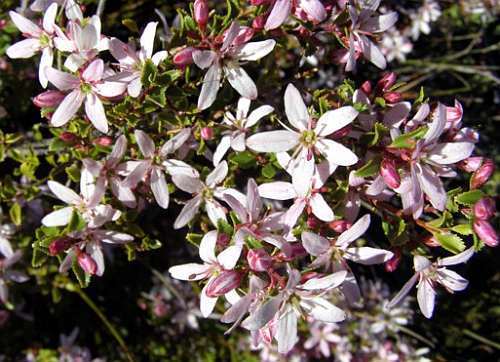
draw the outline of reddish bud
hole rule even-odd
[[[91,275],[94,275],[97,271],[97,264],[93,258],[88,254],[84,252],[80,252],[77,257],[77,260],[80,267],[87,273]]]
[[[487,245],[491,247],[494,247],[498,245],[499,241],[498,235],[492,225],[488,221],[476,219],[473,224],[473,228],[478,237]]]
[[[397,169],[394,161],[390,159],[384,158],[381,163],[380,169],[380,173],[383,179],[387,186],[391,188],[395,189],[399,187],[401,183],[401,179]]]
[[[49,90],[44,92],[37,95],[33,100],[33,104],[38,107],[40,108],[55,107],[59,105],[65,97],[65,93],[64,95],[61,91]]]
[[[205,29],[206,26],[208,22],[209,12],[208,4],[206,0],[196,0],[194,3],[194,17],[201,30]]]
[[[303,37],[304,38],[310,38],[312,33],[311,32],[311,31],[306,28],[301,26],[298,30],[299,36]]]
[[[250,4],[254,6],[259,6],[261,5],[268,4],[272,1],[270,0],[250,0]]]
[[[479,156],[473,156],[475,157],[470,157],[462,161],[457,166],[466,172],[470,172],[471,173],[477,171],[482,164],[484,160],[484,158]]]
[[[307,254],[306,250],[303,247],[301,243],[296,242],[292,243],[285,243],[282,248],[282,251],[276,255],[278,258],[285,261],[290,261],[300,257],[306,256]]]
[[[51,242],[49,246],[49,251],[50,255],[54,256],[66,250],[72,245],[73,241],[71,238],[67,237],[63,237],[63,238],[56,239]]]
[[[320,227],[321,224],[319,220],[315,217],[311,215],[310,215],[307,220],[307,224],[308,228],[312,229],[316,229],[316,228]]]
[[[262,15],[261,15],[254,17],[252,24],[252,28],[255,30],[260,30],[264,28],[266,22],[266,18]]]
[[[247,256],[247,261],[249,266],[252,271],[261,272],[268,270],[272,266],[273,262],[272,258],[265,250],[261,248],[262,249],[252,249],[248,251]]]
[[[104,147],[111,146],[113,143],[113,139],[110,137],[106,136],[102,136],[93,140],[93,142],[95,145],[104,146]]]
[[[223,233],[219,233],[217,239],[217,245],[221,247],[221,248],[225,248],[229,243],[230,242],[230,238],[228,235]]]
[[[165,316],[166,315],[168,311],[168,307],[163,301],[159,300],[160,301],[155,301],[153,309],[153,312],[155,316],[160,318]]]
[[[339,139],[345,137],[351,132],[352,128],[351,124],[346,126],[336,131],[329,136],[329,138],[335,139]]]
[[[0,30],[2,30],[6,27],[7,23],[7,20],[5,19],[0,19]]]
[[[336,220],[334,221],[333,221],[328,224],[329,228],[340,234],[350,228],[352,225],[351,223],[345,220]]]
[[[254,30],[250,27],[241,27],[239,33],[236,37],[233,42],[233,45],[236,46],[242,45],[246,43],[252,38],[254,34]]]
[[[64,131],[59,136],[59,138],[63,141],[68,143],[72,143],[76,141],[79,138],[75,134],[70,132]]]
[[[389,103],[396,103],[401,101],[402,100],[402,96],[401,93],[397,92],[386,92],[388,93],[384,93],[383,98]]]
[[[221,296],[236,288],[240,285],[242,277],[242,273],[234,270],[225,270],[215,278],[207,285],[206,290],[206,295],[210,297],[216,297]]]
[[[492,217],[494,216],[496,210],[495,207],[495,203],[493,199],[489,197],[485,197],[487,198],[483,198],[476,203],[473,208],[474,216],[478,219],[483,220],[487,220]]]
[[[209,127],[203,127],[201,130],[200,135],[201,133],[201,138],[205,140],[212,140],[214,136],[213,128]]]
[[[194,50],[194,48],[190,47],[186,47],[175,54],[173,58],[173,63],[178,66],[184,66],[192,64],[193,62],[192,54]]]
[[[472,189],[476,189],[480,187],[486,183],[492,175],[495,169],[495,165],[491,159],[485,159],[481,166],[474,173],[471,178],[470,185]]]
[[[372,85],[370,81],[366,81],[361,85],[361,89],[366,95],[370,95],[372,91]]]
[[[385,270],[388,272],[394,272],[398,267],[400,263],[401,259],[401,253],[399,249],[393,251],[393,257],[386,262],[385,265]]]
[[[390,73],[387,73],[379,80],[377,84],[377,88],[381,90],[384,93],[394,85],[397,79],[397,75],[393,72],[388,72]]]

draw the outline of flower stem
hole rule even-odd
[[[488,339],[484,337],[479,335],[468,329],[464,329],[463,334],[473,339],[498,350],[500,350],[500,343],[495,342]]]

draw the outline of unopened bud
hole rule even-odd
[[[485,159],[481,166],[474,173],[471,178],[470,185],[473,190],[479,188],[487,182],[492,175],[495,169],[495,165],[491,159]]]
[[[308,228],[312,229],[316,229],[316,228],[320,227],[321,224],[319,220],[315,217],[311,215],[310,215],[307,220],[307,224]]]
[[[487,220],[494,216],[496,210],[495,207],[495,203],[493,199],[489,197],[485,197],[487,198],[483,198],[474,204],[473,210],[475,218],[482,220]]]
[[[173,63],[178,66],[184,66],[192,64],[193,62],[192,54],[194,50],[194,48],[190,47],[186,47],[175,54],[173,58]]]
[[[242,45],[246,43],[253,37],[254,33],[254,29],[250,27],[241,27],[239,31],[239,33],[236,37],[233,42],[233,45],[236,46]]]
[[[386,262],[385,265],[385,270],[388,272],[394,272],[398,267],[400,263],[401,259],[401,254],[400,250],[397,249],[393,251],[393,257]]]
[[[351,132],[352,128],[351,124],[346,126],[332,133],[329,137],[329,138],[336,139],[340,139],[345,137]]]
[[[153,312],[155,316],[160,318],[165,316],[166,315],[168,311],[168,307],[163,301],[159,300],[160,301],[155,301],[153,309]]]
[[[473,156],[475,157],[470,157],[462,161],[458,164],[458,167],[467,172],[471,173],[477,171],[482,164],[484,160],[484,158],[479,156]]]
[[[456,99],[454,107],[446,107],[446,118],[447,122],[456,127],[458,127],[463,116],[463,108],[461,104]]]
[[[401,93],[397,92],[386,92],[388,93],[384,93],[383,98],[389,103],[396,103],[401,101],[402,100],[402,96]]]
[[[329,228],[340,234],[350,228],[352,225],[351,223],[345,220],[336,220],[334,221],[333,221],[328,224]]]
[[[80,252],[77,257],[77,260],[79,265],[87,274],[94,275],[97,271],[97,264],[93,258],[88,254],[84,252]]]
[[[395,189],[399,187],[401,183],[401,178],[399,174],[394,161],[386,158],[384,158],[381,163],[380,169],[380,173],[386,185],[391,188]]]
[[[361,85],[361,89],[366,95],[370,95],[372,91],[372,85],[370,81],[366,81]]]
[[[252,22],[252,28],[255,30],[260,30],[264,28],[266,21],[265,17],[263,15],[259,15],[254,18]]]
[[[215,278],[207,285],[206,290],[206,295],[210,297],[216,297],[221,296],[236,288],[240,285],[242,277],[242,273],[234,270],[225,270]]]
[[[209,13],[209,9],[208,5],[207,0],[196,0],[194,3],[194,17],[201,30],[205,29],[206,26],[208,22]]]
[[[291,261],[297,258],[302,257],[307,255],[307,251],[303,248],[302,244],[298,242],[293,242],[295,243],[284,243],[282,247],[282,251],[281,252],[277,254],[277,257],[285,261]]]
[[[56,239],[51,242],[49,246],[49,251],[50,255],[54,256],[68,249],[72,244],[74,240],[68,237],[64,237],[62,238]]]
[[[51,90],[49,90],[39,94],[35,97],[34,96],[33,103],[34,105],[40,108],[49,108],[47,107],[53,108],[57,106],[62,102],[65,97],[65,94],[59,91]]]
[[[75,142],[78,138],[75,134],[70,132],[64,131],[59,136],[59,138],[63,141],[67,143],[71,143]]]
[[[212,140],[214,136],[213,128],[209,127],[203,127],[200,132],[202,139],[208,141],[208,140]]]
[[[272,258],[264,249],[260,248],[261,249],[252,249],[248,251],[247,256],[247,261],[249,266],[252,271],[261,272],[268,270],[272,266],[273,262]]]
[[[106,136],[102,136],[93,140],[93,143],[96,145],[107,147],[112,145],[113,143],[113,139],[110,137]]]
[[[491,247],[494,247],[498,245],[499,241],[498,235],[492,225],[488,221],[476,219],[473,224],[473,228],[478,237],[487,245]]]
[[[395,83],[397,79],[397,75],[393,72],[389,72],[384,75],[377,83],[377,88],[383,92],[387,92]]]

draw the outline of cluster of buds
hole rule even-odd
[[[487,245],[491,247],[497,246],[499,242],[499,238],[497,233],[494,227],[490,224],[489,220],[494,216],[496,211],[495,202],[493,198],[487,197],[478,201],[473,207],[473,214],[474,218],[473,227],[475,232],[480,239]]]

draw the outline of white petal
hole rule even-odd
[[[245,61],[255,61],[264,57],[272,51],[276,45],[276,41],[272,39],[268,39],[268,40],[256,42],[250,42],[245,44],[239,48],[235,52],[235,56],[238,60]]]
[[[46,70],[52,67],[53,61],[53,52],[51,48],[48,47],[43,50],[39,66],[39,81],[43,88],[46,88],[48,84],[48,79],[46,75]]]
[[[210,107],[214,102],[217,96],[218,91],[220,86],[221,78],[221,70],[218,60],[212,64],[212,66],[208,70],[203,80],[202,88],[198,100],[197,109],[204,110]]]
[[[60,71],[56,69],[52,68],[46,68],[45,72],[47,77],[51,83],[57,87],[60,91],[76,90],[79,86],[80,82],[78,78],[68,73]]]
[[[350,149],[339,143],[329,139],[322,139],[316,143],[316,147],[324,156],[331,163],[342,166],[350,166],[355,164],[358,162],[358,158]]]
[[[371,62],[376,66],[381,69],[385,69],[387,64],[384,55],[376,45],[364,35],[360,35],[359,37],[361,41],[361,45],[364,57]]]
[[[207,288],[209,284],[207,283],[203,289],[202,289],[200,297],[200,310],[203,317],[207,318],[212,312],[215,307],[216,303],[217,303],[218,297],[210,297],[206,295],[206,288]]]
[[[370,247],[357,247],[355,248],[348,248],[344,257],[360,264],[367,265],[379,264],[383,263],[387,261],[393,257],[393,253],[389,251],[384,250]]]
[[[437,107],[434,111],[432,115],[433,120],[428,129],[424,137],[426,144],[430,144],[436,141],[441,135],[446,125],[446,108],[442,103],[438,103]]]
[[[158,167],[153,167],[151,172],[150,179],[150,186],[156,201],[160,207],[164,208],[164,209],[168,208],[169,202],[169,193],[167,184],[165,178],[164,172]]]
[[[103,105],[100,99],[95,95],[95,94],[91,93],[86,95],[85,108],[86,114],[90,120],[94,127],[103,133],[108,133],[108,126],[107,119]]]
[[[439,268],[437,271],[438,278],[438,282],[445,286],[448,290],[455,291],[461,291],[465,289],[468,285],[468,281],[464,278],[455,272],[444,268]]]
[[[345,320],[346,314],[345,312],[331,303],[324,299],[319,297],[314,298],[310,301],[313,302],[313,306],[309,313],[315,319],[327,323],[336,323]]]
[[[192,57],[194,62],[199,68],[204,69],[205,69],[211,66],[216,58],[217,58],[217,54],[214,51],[210,50],[203,50],[205,51],[198,50],[194,50],[192,54]]]
[[[228,270],[232,270],[236,265],[240,257],[242,250],[242,246],[236,245],[231,245],[221,252],[217,257],[218,262],[222,265],[224,269]]]
[[[284,152],[290,150],[298,144],[300,135],[298,133],[285,130],[276,130],[278,131],[273,131],[258,133],[252,136],[247,139],[247,146],[251,149],[257,152]]]
[[[186,203],[176,219],[174,223],[174,229],[179,229],[183,227],[189,223],[194,217],[198,213],[201,202],[201,196],[197,195]]]
[[[141,47],[144,51],[147,59],[152,57],[153,51],[154,41],[156,33],[156,29],[158,24],[157,22],[149,22],[141,35],[140,40]]]
[[[365,233],[368,228],[370,224],[370,214],[367,214],[362,217],[347,230],[342,233],[338,238],[336,244],[340,246],[346,246],[356,240]]]
[[[334,220],[334,214],[331,208],[326,202],[321,194],[315,193],[309,200],[309,204],[311,207],[313,214],[319,219],[325,222],[330,222]]]
[[[445,165],[452,164],[456,163],[469,157],[473,151],[475,147],[474,143],[468,142],[452,142],[448,143],[443,143],[437,144],[427,156],[428,159],[434,162]]]
[[[11,19],[18,29],[24,34],[26,34],[32,36],[38,36],[40,35],[42,31],[39,26],[34,23],[23,16],[13,11],[9,11],[9,14]]]
[[[314,256],[318,256],[327,252],[331,245],[329,240],[321,236],[311,232],[304,231],[301,236],[302,244],[304,248],[309,254]]]
[[[280,318],[277,323],[276,329],[276,337],[278,345],[278,352],[284,354],[288,353],[293,348],[296,343],[298,339],[297,334],[297,317],[294,310],[290,305],[285,310]]]
[[[177,187],[182,190],[189,193],[196,193],[200,191],[204,186],[204,184],[197,178],[192,177],[182,174],[176,174],[172,175],[172,181],[176,186]]]
[[[54,127],[58,127],[62,126],[72,119],[81,106],[86,96],[79,90],[74,90],[65,97],[56,110],[52,116],[50,122]]]
[[[214,200],[205,200],[205,210],[207,213],[207,215],[214,226],[218,225],[219,220],[221,220],[225,221],[226,219],[226,211],[224,207],[218,202]]]
[[[259,107],[251,112],[247,119],[244,126],[247,128],[254,126],[260,119],[268,115],[274,111],[274,108],[268,105],[264,105]]]
[[[415,172],[423,191],[429,198],[432,205],[437,209],[442,211],[446,208],[447,195],[445,191],[441,180],[429,167],[421,165],[416,163],[414,168]]]
[[[226,62],[224,66],[224,72],[229,82],[234,89],[242,96],[253,100],[257,98],[258,94],[257,88],[254,82],[242,67],[238,63],[234,62]]]
[[[136,139],[137,144],[140,148],[141,152],[145,158],[150,158],[154,156],[155,150],[155,145],[152,139],[144,132],[140,130],[135,130],[134,134]]]
[[[474,254],[474,248],[472,247],[456,255],[450,257],[446,257],[438,261],[438,265],[443,266],[447,266],[459,264],[467,262]]]
[[[71,218],[73,211],[73,207],[66,207],[52,212],[44,217],[41,222],[45,226],[50,227],[59,226],[63,226],[68,224]]]
[[[400,304],[413,287],[417,281],[419,274],[414,274],[405,284],[402,288],[396,295],[388,304],[386,307],[391,308],[395,307]]]
[[[329,290],[337,287],[342,284],[345,279],[347,275],[347,271],[343,270],[328,275],[323,277],[317,278],[312,278],[296,287],[305,290],[313,290],[311,291],[320,290]]]
[[[227,175],[228,171],[228,166],[226,161],[222,161],[211,173],[208,174],[206,178],[206,182],[207,186],[212,188],[219,184],[223,182]]]
[[[354,107],[350,106],[345,106],[325,113],[321,116],[315,128],[316,134],[320,136],[326,136],[331,134],[336,131],[340,130],[349,124],[356,118],[359,113]]]
[[[40,40],[32,38],[28,38],[13,44],[7,48],[6,52],[9,57],[13,59],[23,58],[22,59],[30,58],[36,54],[40,49]]]
[[[307,129],[309,120],[309,114],[306,106],[300,93],[294,85],[290,83],[287,87],[284,96],[285,110],[287,118],[291,125],[297,129],[302,131]]]
[[[49,180],[47,184],[50,190],[57,198],[66,203],[70,205],[76,205],[80,203],[82,199],[79,195],[69,188],[63,185],[58,182]]]
[[[267,30],[271,30],[277,28],[284,23],[290,14],[292,6],[292,1],[288,0],[277,0],[274,4],[272,9],[266,21],[265,28]]]
[[[431,283],[431,282],[424,278],[418,285],[417,298],[420,309],[423,315],[427,318],[431,318],[433,313],[435,302],[435,292]]]
[[[259,305],[242,324],[244,328],[245,328],[251,331],[256,331],[264,326],[275,317],[276,313],[278,313],[282,300],[281,296],[276,296],[271,298],[267,301]]]
[[[280,181],[274,182],[266,183],[259,185],[259,193],[262,197],[271,199],[276,200],[288,200],[297,197],[295,189],[291,183]]]
[[[173,278],[181,280],[192,281],[200,280],[206,277],[206,273],[210,267],[206,265],[194,263],[184,264],[170,267],[168,271]]]
[[[218,237],[217,231],[213,230],[205,234],[200,242],[199,251],[200,258],[205,262],[211,264],[215,263],[216,260],[215,251],[217,240],[217,235]]]

